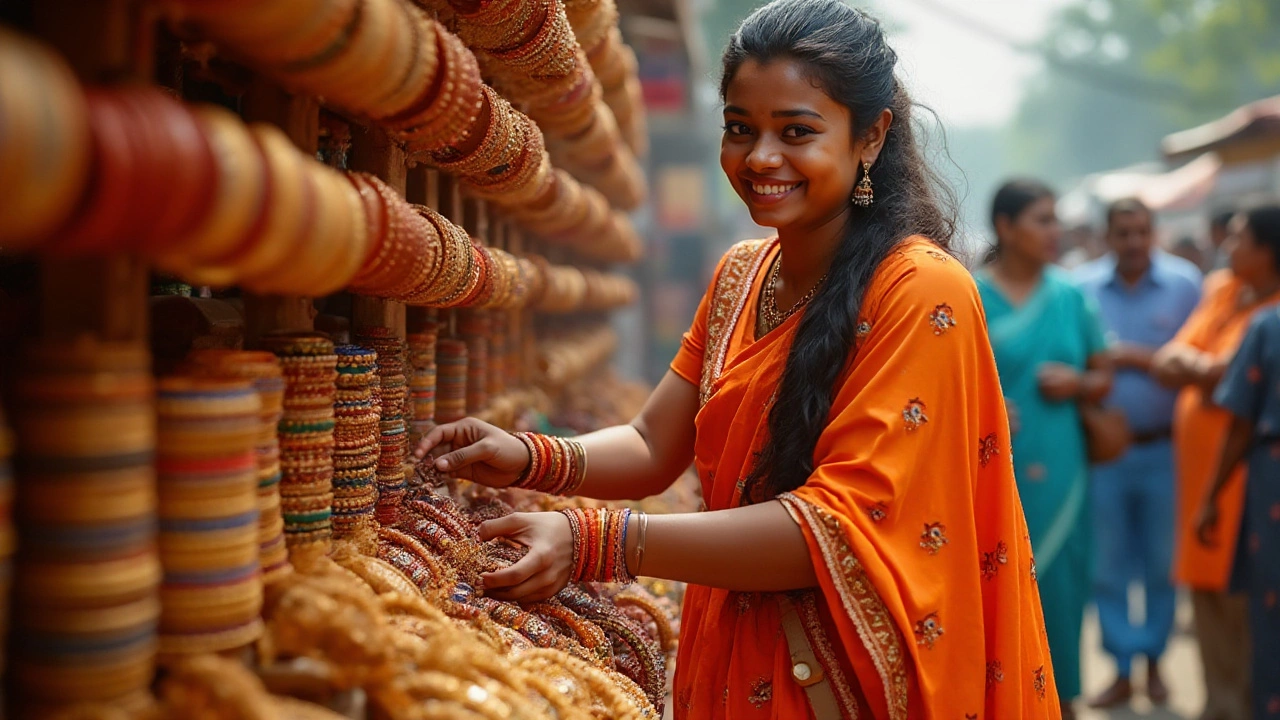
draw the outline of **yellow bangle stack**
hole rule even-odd
[[[263,590],[260,564],[257,444],[261,436],[262,403],[250,380],[176,376],[160,380],[157,403],[159,423],[157,458],[160,529],[160,554],[164,575],[161,591],[160,647],[162,662],[193,653],[226,651],[252,643],[260,634]]]
[[[255,444],[257,489],[259,561],[264,583],[269,585],[291,572],[284,540],[279,487],[281,472],[277,426],[282,418],[285,385],[280,365],[273,353],[225,350],[197,350],[188,355],[182,370],[185,375],[250,380],[261,402]]]

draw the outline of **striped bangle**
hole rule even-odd
[[[573,496],[585,480],[587,463],[585,450],[581,444],[575,440],[533,433],[520,432],[514,434],[525,446],[530,455],[530,462],[513,487],[538,491],[553,495]]]
[[[635,579],[628,570],[626,559],[627,530],[631,513],[630,509],[615,510],[599,508],[572,508],[559,511],[568,518],[573,540],[573,564],[572,581],[577,582],[631,583]]]

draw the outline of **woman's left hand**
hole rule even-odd
[[[1196,522],[1196,537],[1199,543],[1206,547],[1216,547],[1216,533],[1219,520],[1219,515],[1216,501],[1211,498],[1205,500],[1199,511]]]
[[[1047,362],[1040,366],[1038,373],[1038,381],[1041,394],[1050,401],[1065,401],[1075,399],[1081,395],[1083,375],[1073,367],[1061,363]]]
[[[486,594],[500,600],[534,602],[552,597],[568,584],[572,575],[574,559],[573,537],[568,518],[559,512],[541,512],[537,513],[516,513],[483,523],[479,530],[481,540],[486,541],[499,537],[506,537],[528,548],[527,555],[511,566],[482,576]]]

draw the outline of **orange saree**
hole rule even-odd
[[[815,471],[804,486],[780,498],[804,532],[821,587],[792,595],[845,718],[904,720],[908,718],[1056,718],[1060,716],[1026,528],[1014,480],[1007,417],[974,281],[960,264],[923,238],[905,242],[881,265],[866,295],[851,364],[839,380],[828,425],[815,450]],[[756,297],[778,245],[775,240],[740,243],[727,254],[671,369],[700,388],[703,405],[697,417],[696,462],[708,509],[738,506],[751,460],[767,439],[766,417],[799,317],[795,315],[766,337],[755,339]],[[792,679],[776,596],[691,586],[686,596],[673,696],[675,718],[812,718],[803,689]]]
[[[1197,541],[1195,533],[1197,515],[1217,467],[1218,457],[1231,422],[1229,413],[1213,405],[1199,386],[1188,386],[1179,393],[1174,416],[1174,440],[1178,489],[1178,513],[1173,577],[1176,582],[1201,590],[1226,591],[1237,544],[1227,539],[1208,548]],[[1247,287],[1229,270],[1222,270],[1205,278],[1202,301],[1171,343],[1193,347],[1220,359],[1233,357],[1241,342],[1250,320],[1257,310],[1280,299],[1278,295],[1253,303],[1240,303],[1239,296]],[[1219,496],[1219,538],[1231,539],[1237,538],[1243,511],[1245,484],[1242,480],[1245,469],[1242,465]]]

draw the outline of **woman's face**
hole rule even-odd
[[[1047,196],[1034,201],[1023,209],[1015,218],[1001,217],[997,220],[997,229],[1001,245],[1001,252],[1022,259],[1047,264],[1054,262],[1057,258],[1061,229],[1055,211],[1055,198]]]
[[[762,64],[748,59],[739,68],[726,88],[721,166],[758,225],[780,229],[803,230],[821,227],[849,212],[862,149],[852,141],[850,109],[832,99],[806,76],[803,65],[793,60],[779,59]]]
[[[1255,235],[1248,225],[1246,215],[1237,215],[1228,223],[1227,230],[1228,234],[1223,246],[1229,254],[1232,271],[1245,282],[1255,286],[1265,284],[1276,277],[1275,258],[1272,249],[1258,243]]]

